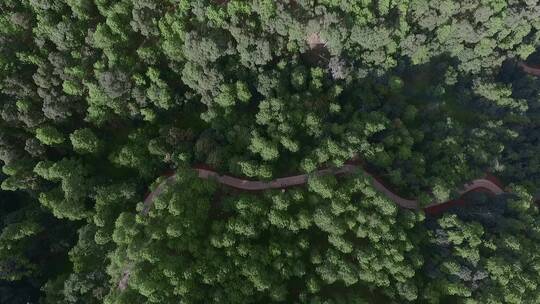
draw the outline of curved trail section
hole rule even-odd
[[[214,179],[219,183],[237,189],[248,191],[260,191],[272,189],[281,189],[306,184],[309,178],[308,174],[299,175],[280,178],[268,182],[258,181],[252,181],[225,175],[220,175],[216,172],[211,170],[199,168],[194,168],[197,172],[199,178],[206,179]],[[337,175],[356,172],[354,171],[361,170],[371,179],[373,187],[392,201],[403,208],[410,209],[419,209],[419,204],[417,200],[412,200],[401,197],[392,191],[381,182],[378,178],[364,170],[358,165],[347,164],[342,167],[334,169],[324,169],[316,171],[314,175],[326,175],[330,174]],[[498,195],[505,192],[497,183],[487,178],[476,179],[464,185],[459,191],[460,197],[454,200],[450,200],[443,202],[434,202],[423,208],[426,213],[436,214],[442,212],[448,207],[463,203],[462,196],[467,193],[477,191],[490,193],[494,195]],[[176,175],[173,174],[160,183],[145,199],[141,213],[143,215],[147,215],[151,207],[155,197],[159,196],[164,190],[166,185],[174,181]],[[132,266],[134,265],[130,264],[124,271],[117,287],[121,290],[126,289]],[[518,66],[522,68],[525,73],[536,76],[540,76],[540,68],[532,67],[523,62],[519,62]],[[540,196],[536,196],[533,201],[540,201]]]
[[[532,75],[536,76],[540,76],[540,68],[533,67],[523,62],[519,62],[521,63],[518,63],[518,66],[522,68],[524,72],[529,74]]]
[[[226,185],[233,188],[249,191],[260,191],[274,189],[283,189],[308,183],[309,175],[305,174],[280,178],[268,182],[256,181],[252,181],[238,178],[225,175],[221,176],[214,171],[203,169],[195,169],[198,173],[199,178],[216,180],[218,183]],[[409,209],[418,209],[419,204],[417,200],[412,200],[401,197],[393,192],[375,177],[357,165],[348,164],[336,169],[323,169],[315,172],[314,175],[337,175],[351,173],[361,170],[371,179],[373,187],[401,207]],[[465,184],[459,192],[460,195],[480,189],[485,189],[496,195],[503,193],[505,191],[492,181],[487,179],[476,179],[469,183]],[[435,202],[425,207],[428,208],[447,202]]]

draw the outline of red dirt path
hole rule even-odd
[[[521,62],[517,65],[522,68],[524,72],[535,76],[540,76],[540,68],[536,67],[534,67],[523,62]]]

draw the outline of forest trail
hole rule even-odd
[[[372,182],[373,187],[392,201],[402,207],[408,209],[418,209],[419,205],[418,201],[404,198],[395,193],[384,184],[377,177],[366,171],[359,165],[347,164],[339,168],[322,169],[310,174],[304,174],[280,178],[270,181],[255,181],[243,179],[226,175],[220,175],[213,170],[198,168],[193,169],[198,173],[198,177],[202,179],[211,179],[219,183],[236,189],[248,191],[261,191],[275,189],[283,189],[306,184],[311,176],[336,175],[347,174],[362,170],[365,175],[369,177]],[[466,184],[457,192],[461,195],[471,192],[478,191],[487,191],[495,195],[504,193],[504,191],[498,184],[491,180],[486,178],[476,179]],[[172,175],[160,183],[145,199],[142,214],[146,215],[155,197],[159,195],[164,189],[164,186],[174,180],[175,175]],[[423,208],[428,209],[432,207],[450,202],[450,200],[442,202],[434,202]]]
[[[521,67],[525,73],[536,76],[540,76],[540,68],[534,67],[531,66],[523,62],[519,62],[519,67]]]

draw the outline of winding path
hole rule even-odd
[[[253,181],[234,177],[226,175],[220,175],[216,172],[212,170],[199,168],[195,168],[199,178],[204,179],[212,179],[219,183],[236,189],[248,191],[260,191],[274,189],[282,189],[302,185],[307,183],[310,175],[306,174],[292,176],[281,178],[266,182],[262,181]],[[377,178],[358,165],[347,164],[339,168],[333,169],[323,169],[316,171],[313,175],[321,176],[324,175],[336,175],[349,174],[361,170],[371,179],[373,187],[378,191],[400,206],[407,209],[418,209],[419,205],[418,201],[404,198],[393,192]],[[466,184],[459,191],[459,195],[474,191],[487,191],[495,195],[504,193],[504,190],[493,179],[481,178]],[[146,215],[150,208],[155,197],[159,195],[164,189],[165,185],[174,180],[176,175],[171,175],[157,186],[155,190],[146,197],[142,214]],[[428,209],[438,205],[450,202],[449,200],[444,202],[434,202],[423,208]]]
[[[540,76],[540,68],[533,67],[523,62],[519,62],[518,65],[518,66],[522,68],[525,73],[536,76]]]
[[[237,189],[248,191],[260,191],[274,189],[282,189],[302,185],[307,183],[310,175],[306,174],[285,177],[266,182],[262,181],[252,181],[225,175],[220,175],[216,172],[212,170],[201,168],[193,168],[201,179],[212,179],[221,184]],[[462,198],[466,193],[473,192],[485,192],[494,195],[498,195],[505,192],[500,184],[496,179],[488,177],[474,180],[464,185],[458,190],[459,198],[442,202],[433,202],[422,209],[429,214],[437,214],[442,212],[454,205],[458,205],[464,203]],[[382,183],[380,179],[368,172],[359,165],[351,164],[346,164],[339,168],[331,168],[318,170],[312,175],[334,175],[349,174],[361,170],[371,179],[373,187],[392,201],[403,208],[410,209],[419,209],[419,201],[404,198],[395,193]],[[141,213],[143,215],[147,215],[153,203],[155,197],[159,196],[164,190],[166,185],[174,181],[177,174],[172,174],[160,183],[151,193],[146,196]],[[122,291],[126,289],[133,264],[129,264],[124,270],[121,278],[118,283],[118,289]],[[526,73],[540,77],[540,68],[535,68],[530,66],[523,62],[518,64]],[[536,202],[540,201],[540,195],[534,198]]]

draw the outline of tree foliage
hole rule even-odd
[[[535,194],[540,187],[539,78],[522,72],[521,60],[533,68],[539,63],[537,49],[540,43],[539,3],[526,0],[449,1],[245,0],[4,0],[0,2],[0,135],[1,189],[0,200],[0,302],[79,303],[243,303],[348,303],[441,301],[535,303],[537,279],[535,259],[536,243],[537,207],[526,205],[525,193]],[[423,220],[423,212],[401,210],[377,193],[362,175],[317,176],[317,169],[339,167],[350,161],[361,164],[397,194],[427,203],[455,199],[462,184],[492,171],[506,183],[519,185],[518,198],[493,198],[510,206],[481,216],[469,217],[455,211]],[[200,179],[187,168],[211,168],[222,174],[263,181],[305,173],[310,175],[306,186],[259,193],[244,193]],[[179,171],[177,184],[153,198],[146,217],[142,211],[149,184],[160,175]],[[121,273],[133,264],[126,292],[116,289]]]

